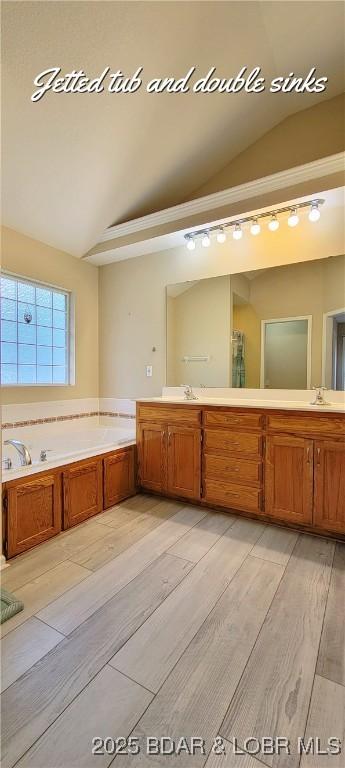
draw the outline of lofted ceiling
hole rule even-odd
[[[106,227],[182,202],[247,147],[289,115],[343,92],[343,2],[274,2],[83,2],[29,2],[2,3],[3,98],[3,224],[81,258],[96,244]],[[326,94],[210,94],[147,94],[143,88],[133,94],[48,94],[36,104],[30,100],[35,75],[49,67],[60,66],[63,74],[80,68],[93,78],[109,66],[113,72],[120,68],[127,76],[143,65],[143,81],[160,76],[181,77],[194,65],[200,78],[214,65],[220,77],[233,77],[244,64],[249,70],[260,65],[266,80],[292,71],[305,76],[314,65],[319,75],[327,74],[329,81]]]

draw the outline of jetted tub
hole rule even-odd
[[[47,469],[68,464],[86,458],[99,455],[119,448],[135,444],[135,422],[131,428],[94,426],[84,430],[72,431],[66,430],[65,434],[60,434],[50,431],[46,434],[39,427],[31,429],[30,433],[24,434],[24,430],[8,429],[3,439],[17,439],[24,443],[30,452],[32,464],[27,466],[21,466],[19,454],[12,445],[2,445],[2,458],[9,457],[12,461],[12,469],[2,469],[2,481],[5,482],[37,473]],[[42,461],[40,457],[41,451],[46,451],[46,460]]]

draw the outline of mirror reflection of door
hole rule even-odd
[[[344,391],[345,387],[345,309],[332,311],[324,315],[323,342],[323,383],[327,388],[340,391]]]
[[[261,387],[273,389],[310,389],[310,351],[311,317],[297,317],[268,320],[262,321],[262,349],[261,372]]]
[[[338,324],[337,333],[337,349],[336,370],[335,377],[336,389],[341,391],[345,391],[345,323],[341,323],[343,324]]]

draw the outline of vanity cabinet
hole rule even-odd
[[[166,436],[167,426],[161,423],[147,422],[139,423],[138,430],[138,473],[140,480],[140,485],[145,489],[160,493],[166,489],[166,453],[167,449]]]
[[[179,408],[147,406],[140,406],[138,413],[137,431],[138,453],[138,471],[139,485],[146,490],[194,500],[200,500],[201,478],[201,439],[200,410],[195,410],[183,407]]]
[[[106,509],[114,505],[120,501],[135,494],[135,450],[134,445],[130,447],[104,458],[103,466],[104,476],[104,508]]]
[[[272,522],[294,526],[307,531],[345,536],[345,415],[329,413],[218,406],[199,406],[194,403],[173,405],[153,403],[137,403],[137,437],[139,460],[139,487],[158,493],[197,501],[208,506],[237,511]]]
[[[64,499],[63,518],[63,528],[69,528],[85,520],[103,510],[103,492],[102,459],[97,459],[83,461],[63,471],[63,495]]]
[[[294,523],[311,524],[313,515],[313,440],[287,435],[268,435],[266,443],[265,483],[265,510],[266,514],[280,520]]]
[[[177,425],[168,425],[167,438],[168,442],[167,459],[167,489],[170,494],[189,499],[197,500],[200,498],[201,482],[201,429],[181,426]]]
[[[4,530],[6,543],[5,550],[8,558],[23,552],[40,543],[54,536],[61,531],[61,473],[54,473],[28,479],[15,481],[7,491],[4,504],[5,518]]]
[[[340,533],[345,533],[345,442],[338,442],[330,440],[320,440],[315,442],[314,450],[315,464],[314,507],[314,522],[319,528]]]
[[[291,413],[279,415],[271,414],[267,416],[267,429],[265,487],[266,495],[265,508],[266,514],[283,521],[300,523],[325,532],[345,534],[345,418],[338,415],[319,414],[297,415]]]
[[[203,497],[207,503],[228,508],[241,510],[259,514],[262,512],[263,497],[262,484],[263,480],[262,465],[263,440],[262,423],[262,416],[257,413],[236,412],[225,409],[206,409],[203,414],[204,435],[203,446]]]

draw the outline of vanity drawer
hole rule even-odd
[[[262,491],[257,489],[230,483],[205,479],[204,498],[206,502],[231,508],[246,510],[253,512],[260,512],[262,508]]]
[[[191,426],[200,426],[201,422],[201,409],[193,407],[169,406],[164,406],[158,405],[138,405],[138,418],[140,421],[153,422],[169,422],[169,424],[182,423]]]
[[[214,427],[218,426],[221,427],[242,427],[250,429],[262,429],[264,417],[260,414],[252,413],[242,413],[214,410],[204,411],[204,422],[205,426]]]
[[[315,434],[328,434],[337,437],[345,437],[345,418],[338,417],[334,418],[321,415],[317,416],[313,415],[299,416],[270,415],[268,418],[268,429],[271,431],[277,431],[281,433],[306,434],[304,435]]]
[[[262,437],[254,433],[237,432],[221,430],[215,430],[205,429],[205,452],[211,452],[228,453],[243,454],[255,456],[261,456],[262,450]]]
[[[262,463],[257,461],[249,461],[245,459],[234,457],[228,457],[213,455],[206,455],[204,468],[206,479],[217,479],[239,483],[243,482],[259,486],[262,479]]]

